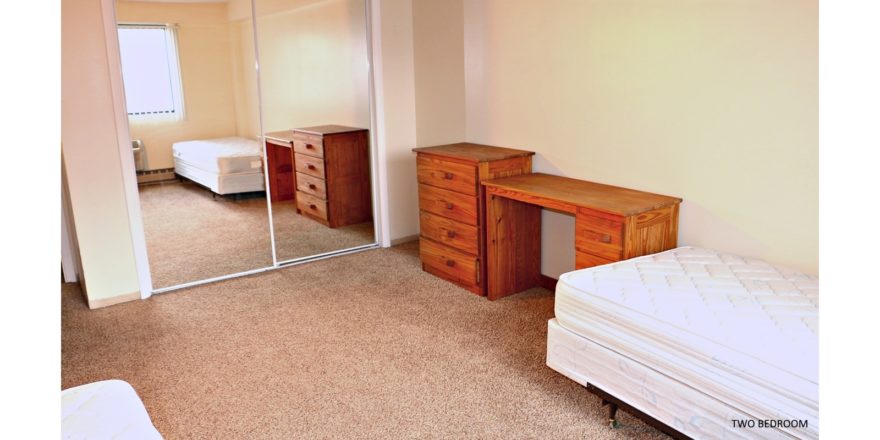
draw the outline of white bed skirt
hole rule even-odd
[[[215,193],[222,195],[265,190],[265,181],[262,171],[226,174],[218,174],[203,170],[175,157],[174,161],[176,173],[208,188]]]
[[[734,420],[756,420],[753,416],[744,413],[697,390],[599,344],[578,335],[564,328],[553,317],[548,324],[547,366],[582,385],[590,384],[612,395],[676,430],[696,439],[755,439],[791,439],[796,437],[780,429],[752,427],[733,427]]]

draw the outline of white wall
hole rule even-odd
[[[535,170],[683,197],[679,244],[709,247],[762,258],[815,273],[818,269],[818,139],[817,2],[796,0],[738,0],[657,2],[650,0],[596,0],[572,2],[465,0],[466,140],[536,150]],[[544,215],[544,273],[553,276],[573,268],[572,219],[549,213]]]
[[[364,0],[327,0],[303,6],[291,1],[293,8],[281,9],[277,5],[268,11],[264,10],[263,2],[258,1],[256,26],[260,64],[260,82],[264,131],[268,132],[308,126],[332,124],[369,128],[370,124],[368,69],[365,6]]]
[[[90,305],[105,305],[120,297],[129,299],[139,297],[138,275],[123,183],[119,145],[117,135],[104,26],[100,0],[62,1],[62,51],[61,98],[62,124],[61,128],[63,157],[83,272],[83,282]]]
[[[459,142],[465,140],[465,97],[463,0],[420,0],[413,2],[413,22],[414,60],[416,111],[417,147]]]
[[[387,179],[387,210],[389,239],[393,241],[418,234],[418,211],[415,154],[410,150],[416,146],[416,111],[413,29],[413,0],[373,0],[379,2],[378,7],[380,11],[379,24],[374,34],[378,34],[381,64],[376,66],[376,80],[381,96],[377,97],[377,106],[382,115],[377,119],[382,131],[380,139],[386,155]]]

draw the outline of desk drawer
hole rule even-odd
[[[437,215],[465,223],[469,225],[477,225],[478,210],[476,197],[441,189],[431,186],[423,184],[419,186],[419,197],[420,209]]]
[[[327,206],[326,201],[297,190],[296,199],[297,208],[304,214],[309,216],[326,220],[328,219]]]
[[[600,257],[584,252],[577,250],[576,255],[575,269],[577,270],[591,267],[613,263],[620,260],[619,259],[613,260],[607,259]]]
[[[301,192],[307,193],[319,198],[326,200],[327,199],[326,190],[326,181],[320,178],[298,172],[296,174],[297,190]]]
[[[477,227],[469,225],[442,217],[424,211],[420,211],[420,230],[421,236],[457,249],[473,255],[477,255],[479,243]]]
[[[306,174],[325,179],[325,171],[323,159],[298,153],[294,153],[295,168],[297,172]]]
[[[623,218],[581,208],[577,210],[575,231],[576,241],[576,249],[585,252],[610,260],[618,260],[622,258],[624,249],[623,238],[624,225]]]
[[[419,183],[433,186],[473,196],[477,195],[477,170],[474,166],[443,160],[421,154],[417,158],[417,170]]]
[[[294,139],[293,144],[293,150],[297,153],[323,158],[324,154],[323,141],[319,138],[315,140],[313,139],[306,140]]]
[[[479,268],[478,259],[474,256],[463,253],[450,247],[439,244],[429,239],[422,238],[420,241],[420,258],[426,270],[450,281],[469,287],[478,285],[478,276]]]

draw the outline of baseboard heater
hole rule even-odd
[[[137,180],[138,184],[143,184],[164,181],[172,180],[176,179],[174,168],[163,168],[165,169],[160,169],[137,171]]]

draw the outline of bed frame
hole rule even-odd
[[[687,440],[692,438],[676,430],[670,426],[646,414],[638,409],[597,387],[588,383],[584,388],[599,397],[602,401],[602,406],[608,406],[608,417],[610,429],[614,429],[619,427],[619,422],[617,419],[617,411],[622,408],[627,412],[651,426],[669,436],[675,439]]]

